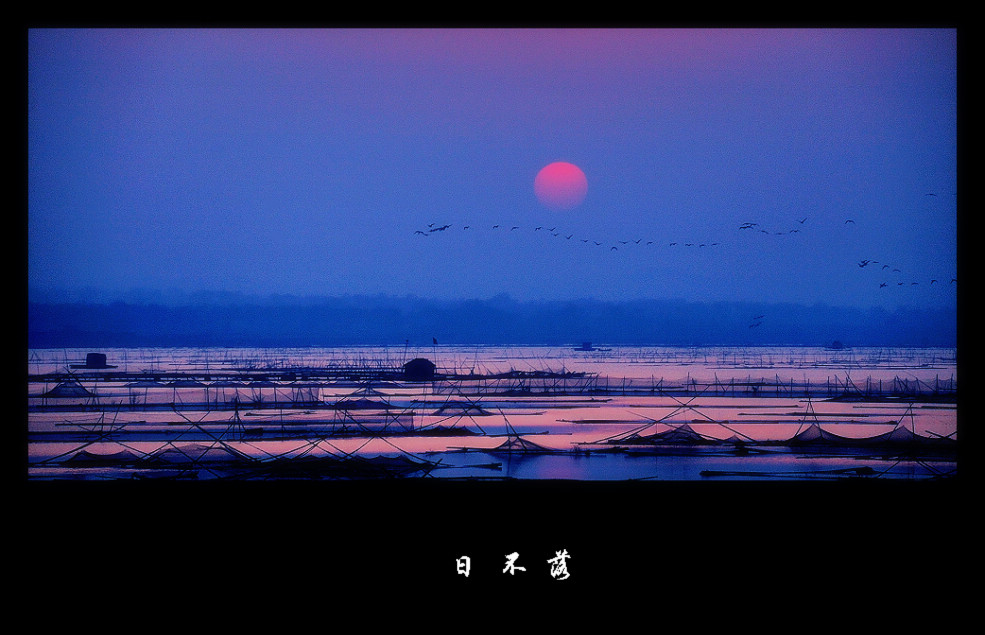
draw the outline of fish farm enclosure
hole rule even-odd
[[[712,347],[597,347],[588,344],[568,347],[367,347],[283,349],[186,349],[28,350],[28,478],[32,480],[178,479],[321,480],[438,478],[468,480],[511,479],[602,481],[812,480],[821,479],[946,479],[957,474],[957,387],[955,350],[934,348]]]

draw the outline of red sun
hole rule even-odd
[[[547,207],[559,210],[571,209],[581,204],[587,193],[587,180],[583,171],[576,165],[566,162],[552,162],[540,170],[534,181],[534,190],[538,200]]]

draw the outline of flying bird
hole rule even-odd
[[[850,224],[848,223],[855,224],[855,221],[851,219],[847,219],[845,222],[845,224]]]

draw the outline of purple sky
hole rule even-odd
[[[505,292],[517,299],[592,298],[781,301],[853,306],[953,306],[956,300],[957,32],[944,29],[509,30],[37,29],[29,34],[29,286],[32,298],[55,294],[105,297],[138,289],[308,295],[378,294],[484,299]],[[533,179],[544,165],[559,160],[575,163],[588,175],[588,196],[577,209],[561,212],[545,209],[534,196]]]

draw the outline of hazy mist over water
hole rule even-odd
[[[612,302],[593,300],[549,301],[518,301],[505,294],[486,299],[438,300],[414,297],[370,296],[315,297],[269,296],[265,298],[230,295],[179,295],[168,297],[162,294],[114,301],[33,302],[29,304],[29,346],[33,348],[84,346],[277,346],[445,344],[579,344],[586,341],[614,344],[707,345],[778,345],[827,346],[836,341],[857,346],[956,346],[957,310],[948,308],[850,308],[819,304],[811,305],[726,302],[689,302],[681,300],[643,300]]]

